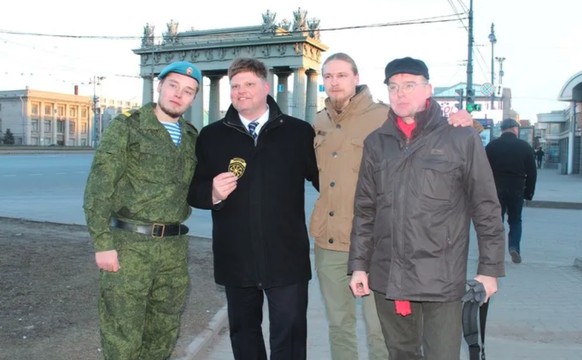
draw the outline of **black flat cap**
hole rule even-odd
[[[500,125],[500,129],[503,130],[509,129],[515,127],[520,127],[520,125],[516,120],[509,118],[507,118],[502,121]]]
[[[390,78],[394,75],[403,73],[416,75],[420,75],[424,76],[428,81],[429,75],[428,69],[426,65],[423,61],[409,57],[404,58],[396,59],[388,63],[385,69],[385,78],[384,83],[387,84]]]

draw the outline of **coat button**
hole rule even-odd
[[[332,157],[337,158],[338,157],[338,153],[334,151],[332,154]]]
[[[336,124],[336,128],[339,129],[341,128],[341,125],[340,124]]]
[[[330,184],[331,187],[334,187],[336,185],[335,181],[332,181]]]
[[[328,243],[333,244],[334,240],[335,239],[331,238],[328,240]]]
[[[329,216],[334,216],[335,215],[334,211],[330,211],[329,214]]]

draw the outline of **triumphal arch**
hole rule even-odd
[[[307,11],[299,9],[293,12],[293,20],[276,21],[276,14],[268,10],[262,15],[263,23],[259,26],[252,26],[207,30],[178,31],[178,23],[170,20],[160,42],[156,42],[153,25],[145,24],[141,47],[132,51],[140,56],[140,75],[143,79],[143,104],[153,100],[154,80],[161,70],[171,62],[184,60],[192,62],[199,67],[203,75],[203,82],[196,100],[190,111],[185,114],[186,118],[199,129],[204,125],[203,98],[208,95],[208,122],[217,121],[220,117],[220,80],[227,74],[227,70],[232,60],[238,57],[253,57],[265,63],[269,70],[269,81],[271,85],[271,92],[284,112],[289,109],[290,115],[312,122],[316,114],[318,89],[317,81],[321,65],[322,53],[329,48],[320,42],[319,19],[307,19]],[[291,74],[293,82],[292,93],[288,87],[288,81]],[[210,86],[204,86],[207,80]]]

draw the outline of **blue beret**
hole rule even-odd
[[[159,74],[157,79],[163,79],[167,74],[172,72],[192,77],[194,79],[201,85],[202,79],[202,75],[200,70],[193,64],[189,62],[185,61],[177,61],[179,62],[174,62],[166,66]]]
[[[404,57],[406,58],[396,59],[388,63],[385,69],[385,78],[384,83],[387,84],[390,77],[394,75],[403,73],[407,74],[420,75],[424,76],[427,79],[429,79],[429,74],[428,69],[426,65],[423,61],[409,57]]]

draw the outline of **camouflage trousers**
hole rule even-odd
[[[188,240],[186,236],[177,236],[158,238],[120,230],[114,230],[120,268],[118,272],[100,272],[100,295],[98,303],[102,349],[105,360],[163,360],[169,358],[175,345],[180,327],[180,318],[186,300],[189,282],[188,265]]]

